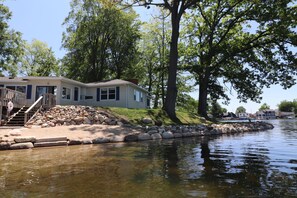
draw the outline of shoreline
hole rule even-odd
[[[0,150],[28,149],[40,147],[61,146],[92,144],[127,142],[158,140],[166,139],[183,138],[202,136],[222,135],[227,134],[233,134],[247,132],[265,131],[274,128],[273,125],[265,122],[243,122],[241,123],[226,123],[206,125],[205,124],[193,125],[161,126],[141,126],[119,125],[89,124],[74,125],[49,127],[33,126],[30,128],[24,128],[26,127],[12,129],[0,128]]]

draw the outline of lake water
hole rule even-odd
[[[0,151],[0,197],[112,197],[139,197],[143,198],[170,197],[297,197],[297,120],[276,120],[271,122],[276,126],[273,130],[228,136],[220,136],[209,138],[200,138],[178,139],[170,141],[157,141],[129,143],[42,148],[27,150]]]

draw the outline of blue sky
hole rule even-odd
[[[34,39],[40,40],[48,44],[55,53],[56,57],[62,58],[65,52],[61,47],[62,34],[65,28],[61,25],[70,10],[69,4],[70,0],[7,0],[3,3],[8,6],[13,15],[10,23],[10,27],[18,31],[22,32],[24,39],[30,42]],[[268,89],[264,89],[263,98],[261,104],[255,103],[250,101],[247,103],[239,103],[236,97],[236,94],[233,90],[233,95],[230,95],[231,100],[228,106],[221,105],[231,111],[235,112],[236,108],[243,105],[249,113],[255,113],[264,102],[268,104],[272,109],[276,109],[280,101],[287,100],[291,101],[297,97],[297,84],[288,90],[284,90],[279,86],[275,85]],[[151,14],[151,10],[142,9],[137,12],[141,13],[141,18],[145,19],[149,18]],[[198,98],[198,92],[194,92],[190,94],[196,99]]]

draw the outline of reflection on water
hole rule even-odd
[[[221,136],[213,138],[177,139],[177,140],[130,143],[45,148],[29,150],[7,151],[0,152],[0,197],[144,197],[281,197],[297,197],[297,122],[293,120],[272,121],[275,127],[272,131],[249,133],[230,136]]]

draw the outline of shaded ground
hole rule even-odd
[[[84,125],[59,126],[46,128],[34,127],[29,129],[27,128],[0,128],[0,137],[6,139],[5,135],[14,136],[10,134],[19,134],[22,136],[33,136],[37,138],[46,137],[54,137],[65,136],[70,139],[92,139],[96,138],[112,136],[116,136],[123,137],[129,134],[137,133],[140,131],[131,128],[119,126],[117,125],[113,126],[107,125],[89,125],[86,124]]]

